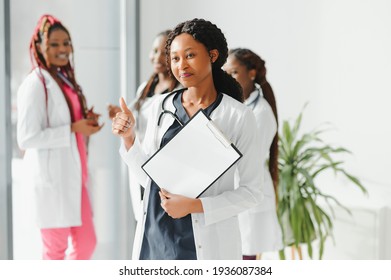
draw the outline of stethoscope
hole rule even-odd
[[[185,89],[181,89],[174,91],[168,94],[167,95],[163,100],[161,106],[162,111],[161,112],[159,116],[157,124],[159,128],[160,127],[162,118],[165,115],[163,114],[168,114],[174,118],[179,124],[182,127],[185,125],[181,122],[176,114],[166,109],[165,108],[165,103],[168,98],[172,95],[177,93],[179,91]]]

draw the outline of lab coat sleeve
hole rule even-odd
[[[18,119],[17,128],[17,141],[21,149],[35,148],[36,149],[48,149],[65,147],[69,147],[71,144],[71,132],[70,123],[55,127],[47,127],[47,114],[44,88],[42,82],[36,77],[29,75],[19,88],[17,96]]]
[[[205,225],[213,224],[237,215],[239,213],[255,206],[261,202],[263,198],[263,182],[264,175],[261,166],[261,162],[260,152],[262,143],[260,141],[259,133],[256,127],[255,117],[250,109],[246,109],[241,119],[235,129],[238,129],[236,146],[241,152],[243,156],[238,163],[238,170],[240,178],[239,187],[234,190],[234,179],[230,183],[232,186],[231,190],[223,192],[219,195],[212,197],[202,197],[201,199],[204,211]]]
[[[135,176],[136,180],[143,186],[146,186],[146,184],[148,177],[144,171],[141,166],[146,162],[149,157],[154,151],[154,141],[156,129],[156,123],[153,121],[149,121],[147,125],[146,133],[144,139],[143,146],[140,142],[136,134],[136,137],[133,146],[127,151],[123,141],[121,141],[121,146],[119,151],[122,158],[127,165],[128,165],[131,176]],[[155,120],[158,113],[158,107],[159,103],[155,102],[152,109],[148,116],[148,120]]]
[[[146,173],[142,170],[141,166],[145,163],[148,158],[146,154],[143,150],[141,145],[136,135],[136,138],[133,145],[128,151],[122,141],[119,152],[124,162],[128,165],[130,176],[134,176],[139,184],[145,186],[146,181],[147,177]]]
[[[277,123],[272,110],[269,104],[262,104],[261,110],[254,111],[254,113],[258,129],[260,134],[259,135],[261,138],[261,143],[263,144],[261,148],[261,155],[264,163],[268,159],[269,155],[269,150],[275,135],[277,131]],[[264,102],[268,102],[265,99]]]

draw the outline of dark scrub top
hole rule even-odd
[[[152,181],[145,225],[145,229],[142,244],[140,255],[140,260],[193,260],[197,259],[192,225],[191,214],[179,219],[173,219],[162,209],[159,193],[160,188],[156,183]],[[190,119],[181,103],[183,90],[177,92],[173,99],[173,103],[176,110],[176,114],[179,120],[185,125]],[[160,146],[161,148],[176,135],[182,126],[175,120],[163,137]],[[208,115],[219,105],[222,99],[223,95],[219,92],[216,101],[203,111]],[[163,166],[161,168],[170,168]]]

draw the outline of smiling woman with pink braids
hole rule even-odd
[[[33,174],[31,185],[34,189],[34,198],[36,217],[37,222],[40,229],[43,243],[43,259],[64,259],[68,244],[68,237],[71,237],[73,250],[67,259],[90,259],[96,244],[96,237],[92,217],[92,211],[87,188],[88,180],[87,153],[87,138],[99,131],[103,127],[98,124],[99,115],[87,109],[85,98],[75,78],[72,58],[73,50],[70,34],[60,21],[51,15],[43,15],[39,20],[32,37],[30,44],[30,52],[33,68],[30,74],[25,78],[18,91],[18,113],[17,136],[20,148],[26,150],[24,161]]]

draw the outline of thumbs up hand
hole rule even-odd
[[[135,119],[132,113],[128,107],[127,106],[122,96],[120,99],[120,105],[121,111],[117,112],[115,116],[112,120],[112,133],[119,136],[123,138],[128,149],[129,147],[133,145],[133,144],[135,137],[134,127],[135,123]]]

